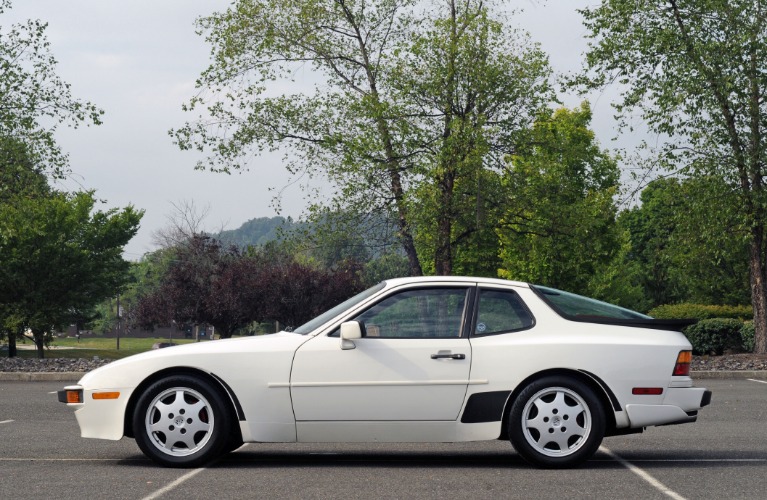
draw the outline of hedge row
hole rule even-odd
[[[753,352],[754,342],[754,330],[753,321],[746,322],[730,318],[703,319],[695,324],[684,329],[685,334],[693,346],[693,353],[700,355],[708,354],[719,355],[729,352]]]
[[[702,305],[698,304],[683,303],[658,306],[647,313],[651,316],[660,319],[676,319],[689,318],[699,320],[721,318],[726,318],[737,319],[743,321],[749,320],[753,318],[753,310],[751,306]]]
[[[711,354],[720,355],[726,352],[753,352],[754,342],[753,310],[751,306],[733,306],[683,303],[658,306],[647,313],[651,316],[660,319],[694,319],[698,320],[697,324],[687,327],[683,331],[693,345],[693,353],[697,355]]]

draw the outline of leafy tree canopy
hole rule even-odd
[[[0,204],[0,282],[0,301],[5,307],[3,312],[21,327],[32,331],[41,358],[46,338],[53,328],[68,322],[74,311],[90,309],[103,299],[116,294],[125,283],[129,263],[122,258],[123,247],[135,235],[143,213],[130,207],[120,210],[94,211],[96,201],[91,191],[69,195],[53,191],[49,196],[34,198],[19,196],[10,203]]]
[[[747,230],[741,225],[736,213],[737,194],[723,182],[714,178],[698,178],[686,179],[666,178],[652,181],[641,193],[641,205],[624,212],[620,217],[619,225],[629,230],[632,247],[631,257],[639,266],[639,278],[652,307],[684,301],[699,303],[739,305],[749,302]]]
[[[55,73],[57,63],[51,52],[45,31],[48,25],[38,20],[30,20],[24,23],[8,25],[2,23],[3,15],[12,5],[11,0],[0,0],[0,137],[16,138],[25,144],[31,163],[56,176],[66,175],[68,171],[68,156],[56,145],[55,134],[57,127],[63,124],[74,127],[84,123],[100,124],[103,112],[91,103],[73,97],[69,85]]]
[[[476,223],[454,230],[453,221],[467,208],[476,213],[475,204],[463,195],[475,189],[482,168],[500,168],[503,156],[513,150],[520,131],[530,124],[537,110],[552,99],[547,58],[525,35],[510,27],[490,2],[475,0],[433,1],[429,10],[416,0],[380,0],[373,2],[354,0],[238,0],[226,11],[200,20],[199,27],[213,48],[214,61],[198,81],[199,92],[184,109],[202,112],[199,119],[171,132],[181,149],[195,148],[211,153],[198,167],[221,171],[245,167],[254,153],[290,146],[285,165],[294,174],[322,175],[338,184],[337,195],[330,204],[331,211],[356,217],[373,214],[396,221],[399,240],[408,259],[410,274],[423,273],[422,259],[433,262],[434,272],[449,274],[452,270],[455,242],[477,230]],[[308,67],[317,83],[311,90],[295,81],[295,92],[276,96],[269,92],[271,81],[292,81]],[[415,231],[423,247],[416,250]]]
[[[614,226],[617,209],[614,199],[617,193],[619,172],[615,158],[600,149],[590,129],[591,109],[585,103],[575,110],[561,109],[540,114],[533,127],[528,145],[511,158],[501,182],[508,201],[500,211],[500,225],[498,231],[501,241],[501,256],[503,260],[500,275],[507,278],[540,283],[588,294],[591,280],[612,258],[618,247],[618,238]]]
[[[252,246],[243,253],[235,247],[223,247],[219,241],[204,235],[197,235],[175,249],[174,256],[163,276],[159,286],[138,300],[136,320],[139,325],[149,329],[157,325],[167,325],[174,321],[178,324],[212,324],[222,338],[229,338],[237,330],[255,321],[275,320],[286,326],[298,326],[362,290],[359,267],[350,263],[342,264],[331,270],[323,270],[301,262],[272,245],[257,248]]]
[[[574,81],[590,88],[599,88],[612,81],[622,84],[623,94],[616,107],[626,126],[632,112],[638,112],[661,140],[670,139],[662,145],[659,161],[668,168],[682,169],[696,176],[713,176],[724,180],[739,191],[738,215],[748,232],[751,298],[755,316],[755,352],[767,354],[767,254],[765,250],[765,231],[767,224],[767,194],[764,181],[767,152],[764,133],[767,128],[767,75],[762,68],[767,52],[767,18],[763,3],[746,0],[670,0],[658,1],[604,0],[599,6],[582,10],[592,40],[587,55],[586,73]]]

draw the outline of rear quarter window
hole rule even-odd
[[[536,285],[531,287],[542,299],[561,315],[569,319],[588,321],[592,319],[641,320],[651,320],[651,317],[640,313],[604,302],[567,292],[551,288]]]
[[[523,330],[530,328],[534,325],[534,318],[518,295],[514,291],[502,290],[480,289],[476,320],[474,327],[474,335],[478,336],[505,333]]]

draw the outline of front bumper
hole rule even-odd
[[[133,389],[90,390],[78,385],[66,386],[63,391],[58,391],[58,400],[75,410],[75,415],[81,431],[81,437],[114,440],[118,440],[124,436],[124,422],[126,407]],[[99,398],[100,394],[117,395],[107,398]],[[74,398],[79,393],[79,401]]]
[[[625,405],[631,428],[688,423],[696,421],[698,412],[702,408],[710,404],[712,392],[704,388],[689,388],[668,388],[662,404],[655,405],[633,404]]]

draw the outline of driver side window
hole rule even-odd
[[[414,289],[403,291],[387,297],[355,318],[354,319],[363,323],[366,330],[366,337],[375,338],[431,338],[460,337],[463,322],[467,293],[467,288],[433,288],[431,289]]]

